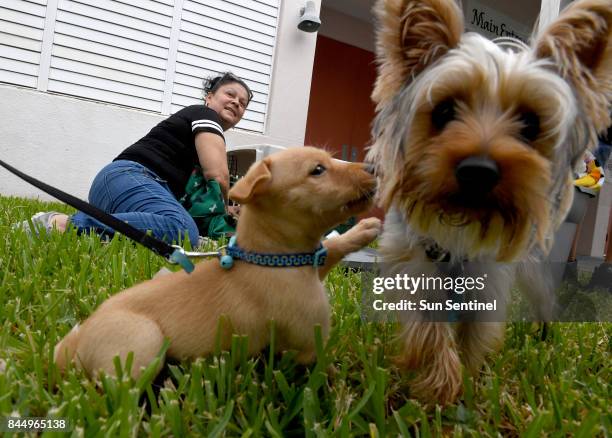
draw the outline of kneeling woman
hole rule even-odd
[[[193,105],[182,109],[157,125],[144,137],[122,152],[113,162],[102,169],[94,179],[89,194],[90,203],[121,220],[143,231],[150,230],[155,237],[170,242],[180,242],[187,237],[195,247],[198,240],[198,229],[193,219],[178,201],[184,194],[186,184],[195,165],[201,165],[205,178],[218,181],[227,204],[227,194],[229,190],[229,179],[224,132],[233,127],[240,121],[253,94],[244,81],[229,73],[206,80],[204,105]],[[71,216],[54,212],[38,213],[31,218],[35,227],[47,230],[56,229],[61,232],[71,226],[82,232],[111,236],[115,231],[81,211]]]

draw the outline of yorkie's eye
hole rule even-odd
[[[319,164],[310,172],[310,175],[314,176],[318,176],[321,175],[327,170],[323,165]]]
[[[529,111],[524,111],[519,116],[519,121],[523,124],[520,133],[521,137],[530,142],[534,141],[538,136],[540,132],[540,122],[539,118],[535,112]]]
[[[456,116],[455,103],[453,99],[447,99],[437,104],[434,108],[431,115],[432,123],[436,130],[441,131],[450,121],[454,120]]]

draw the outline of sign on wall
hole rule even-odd
[[[531,30],[528,26],[520,23],[501,13],[492,7],[484,4],[476,0],[463,0],[466,30],[477,32],[491,39],[502,37],[509,37],[516,38],[527,43]]]

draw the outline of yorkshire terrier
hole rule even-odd
[[[486,294],[495,294],[503,308],[513,283],[522,278],[533,301],[545,303],[548,295],[537,289],[549,287],[537,277],[537,262],[545,260],[552,245],[554,235],[570,208],[573,197],[571,171],[586,150],[596,145],[597,134],[610,125],[610,105],[612,98],[612,0],[582,0],[572,3],[555,21],[533,35],[529,45],[510,37],[491,41],[475,33],[464,33],[463,15],[454,0],[380,0],[376,3],[378,76],[373,93],[377,114],[373,129],[373,144],[366,160],[375,164],[380,180],[379,199],[387,214],[379,250],[395,272],[430,273],[441,259],[456,267],[473,261],[488,273]],[[410,392],[426,402],[453,403],[462,392],[462,364],[473,373],[479,372],[486,355],[501,347],[505,330],[504,322],[480,321],[432,322],[423,311],[404,319],[401,337],[402,350],[398,363],[416,373]],[[549,310],[543,309],[540,314],[545,318]]]

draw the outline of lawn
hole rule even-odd
[[[245,339],[235,338],[231,349],[191,363],[170,364],[156,380],[147,372],[136,382],[124,375],[118,379],[105,377],[95,384],[74,369],[61,377],[51,363],[53,345],[79,321],[84,319],[107,297],[142,280],[148,279],[164,265],[164,260],[145,249],[118,237],[106,244],[95,238],[68,233],[29,238],[22,232],[12,230],[10,225],[43,210],[72,211],[64,205],[0,196],[0,416],[65,417],[71,422],[72,436],[354,436],[568,436],[610,436],[612,428],[611,387],[612,323],[552,323],[547,341],[539,341],[538,326],[519,322],[508,326],[505,347],[490,360],[478,379],[465,378],[465,393],[459,403],[444,408],[425,406],[409,398],[409,376],[401,375],[392,363],[394,326],[362,322],[360,315],[360,275],[333,270],[326,281],[333,310],[333,327],[328,344],[319,343],[318,362],[308,368],[294,364],[291,353],[275,354],[273,346],[255,359],[244,356]]]

